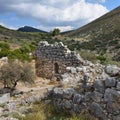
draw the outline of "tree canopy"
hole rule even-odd
[[[33,83],[34,81],[35,75],[33,71],[31,66],[29,65],[31,64],[26,63],[10,62],[7,63],[3,65],[2,66],[0,69],[0,80],[3,84],[5,89],[5,87],[12,89],[15,89],[16,86],[19,81],[21,81],[25,83]]]
[[[52,31],[52,35],[55,36],[60,34],[60,29],[56,28]]]

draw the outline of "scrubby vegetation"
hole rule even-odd
[[[13,62],[9,62],[1,66],[0,71],[0,81],[4,86],[4,88],[11,88],[9,89],[14,90],[16,86],[19,81],[26,83],[33,83],[34,81],[35,76],[33,71],[31,67],[28,63],[20,63],[16,61],[17,62],[13,61],[15,62],[11,61]]]
[[[33,54],[34,54],[36,47],[34,44],[30,44],[24,43],[20,48],[14,49],[10,49],[10,44],[9,43],[1,42],[0,45],[0,50],[1,48],[0,53],[0,58],[3,57],[8,57],[10,59],[17,59],[23,61],[28,60],[30,60],[34,57],[29,55],[30,53]]]
[[[62,111],[59,113],[57,113],[53,105],[52,106],[52,102],[51,104],[47,104],[38,102],[37,101],[37,105],[35,102],[30,110],[29,108],[29,112],[28,114],[27,112],[25,117],[22,117],[17,114],[14,115],[14,117],[19,119],[20,120],[95,120],[95,118],[89,114],[85,113],[77,115],[76,114],[72,115],[67,114],[66,112],[62,112]]]

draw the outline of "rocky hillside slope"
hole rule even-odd
[[[79,46],[82,47],[85,49],[95,50],[99,53],[105,53],[107,52],[113,55],[115,59],[120,60],[120,26],[120,6],[115,9],[99,18],[92,22],[78,29],[71,32],[66,33],[65,36],[76,38],[77,38],[78,41],[83,42],[82,45]]]

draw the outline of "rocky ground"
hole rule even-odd
[[[55,88],[51,91],[53,99],[54,105],[55,106],[57,111],[59,112],[63,111],[67,112],[71,114],[75,114],[73,113],[79,114],[84,112],[88,112],[92,115],[100,120],[120,120],[120,68],[114,65],[110,65],[104,66],[100,64],[92,64],[91,62],[87,62],[87,65],[86,62],[83,66],[79,67],[76,68],[72,67],[67,68],[68,72],[63,75],[62,76],[62,84],[67,83],[68,86],[66,87],[59,88]]]
[[[39,101],[45,97],[46,92],[54,86],[55,86],[55,82],[54,84],[51,84],[51,82],[49,80],[41,78],[37,78],[37,81],[36,79],[35,84],[31,85],[25,85],[21,83],[19,83],[16,89],[13,94],[14,94],[11,98],[9,93],[7,93],[3,95],[1,93],[0,100],[0,120],[17,120],[11,116],[15,115],[13,114],[18,114],[22,116],[24,116],[24,114],[28,112],[28,109],[32,107],[31,103],[33,103]]]
[[[21,116],[26,116],[24,115],[30,111],[28,110],[32,108],[32,103],[36,102],[40,102],[43,98],[47,100],[48,101],[53,101],[55,107],[57,112],[65,111],[71,114],[75,113],[79,114],[83,112],[89,111],[91,115],[92,115],[100,120],[120,120],[120,68],[114,65],[109,65],[105,66],[100,64],[99,62],[95,64],[94,64],[89,61],[84,61],[83,65],[79,67],[68,67],[66,68],[67,72],[61,75],[60,80],[61,81],[56,82],[55,80],[51,81],[47,79],[40,78],[36,78],[35,83],[36,84],[29,85],[25,85],[21,83],[19,83],[16,89],[17,90],[13,92],[13,96],[11,98],[9,93],[4,94],[0,94],[0,120],[16,120],[16,118],[13,118],[14,114],[18,114]]]

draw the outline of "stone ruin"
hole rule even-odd
[[[79,88],[70,87],[66,88],[60,87],[56,87],[47,91],[49,91],[50,100],[52,98],[53,103],[58,113],[63,112],[74,115],[75,114],[77,114],[88,113],[96,118],[96,120],[120,120],[120,68],[117,68],[119,67],[112,65],[108,65],[110,66],[105,66],[102,72],[95,78],[93,78],[94,80],[93,84],[90,84],[87,77],[85,75],[84,77],[84,81],[78,81],[80,82],[76,84],[78,85],[79,83]]]
[[[120,120],[120,68],[114,65],[110,65],[106,66],[102,65],[98,62],[94,64],[89,61],[83,61],[81,57],[74,52],[71,51],[65,46],[61,43],[57,43],[50,45],[46,42],[45,41],[40,43],[37,49],[36,70],[38,76],[51,79],[53,76],[57,76],[60,75],[60,85],[62,82],[62,85],[51,89],[48,89],[48,95],[46,98],[49,102],[49,98],[52,101],[58,113],[63,111],[70,114],[74,114],[89,113],[99,120]]]
[[[70,66],[72,66],[76,67],[81,65],[82,63],[82,59],[79,54],[74,53],[76,52],[71,51],[66,47],[68,46],[64,46],[62,42],[57,43],[56,41],[54,44],[48,44],[48,42],[47,41],[43,41],[39,43],[36,53],[36,72],[37,76],[45,78],[52,79],[53,77],[57,77],[62,74],[66,72],[66,68]]]

